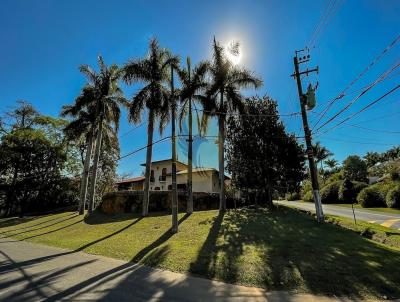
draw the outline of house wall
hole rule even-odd
[[[172,180],[171,176],[167,176],[165,181],[160,181],[160,177],[162,173],[163,168],[166,168],[166,173],[168,174],[172,173],[172,162],[170,161],[165,161],[161,162],[152,164],[151,168],[154,172],[154,182],[150,182],[150,190],[157,190],[164,191],[168,190],[168,186],[172,184]],[[186,165],[177,162],[177,171],[181,171],[186,169]]]
[[[197,172],[193,173],[192,179],[193,181],[193,192],[206,192],[210,193],[213,192],[212,175],[212,171],[205,171],[203,172]],[[177,175],[177,183],[180,184],[187,184],[187,174],[179,174],[181,175]]]

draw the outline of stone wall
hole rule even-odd
[[[140,213],[142,208],[143,191],[117,191],[115,192],[111,192],[104,195],[100,207],[103,212],[111,214],[115,213],[132,212]],[[171,211],[171,198],[172,196],[171,191],[151,191],[150,195],[149,212],[162,211]],[[209,193],[193,192],[194,205],[194,209],[199,210],[218,209],[219,203],[219,195],[214,193]],[[186,211],[187,197],[187,192],[178,192],[178,201],[179,211],[182,212]]]

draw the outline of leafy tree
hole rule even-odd
[[[343,165],[343,170],[345,179],[357,181],[366,182],[368,174],[367,169],[367,164],[360,157],[356,155],[351,155],[353,156],[349,156],[344,160]]]
[[[41,115],[29,104],[19,101],[19,107],[6,115],[10,126],[2,128],[2,134],[0,144],[0,183],[1,190],[6,192],[2,207],[6,214],[18,213],[22,215],[27,211],[37,211],[48,209],[67,204],[75,203],[75,195],[72,186],[74,179],[71,168],[77,166],[73,162],[78,160],[64,136],[62,130],[66,122],[63,120]]]
[[[145,178],[142,216],[148,216],[150,177],[152,154],[154,124],[157,119],[160,121],[159,128],[161,134],[168,120],[169,112],[168,102],[169,96],[169,91],[167,86],[170,78],[170,63],[178,58],[172,56],[169,50],[160,47],[156,39],[151,39],[149,47],[149,53],[144,58],[129,61],[123,68],[124,73],[123,78],[127,84],[133,84],[139,82],[145,83],[145,86],[140,89],[134,96],[130,106],[129,119],[136,124],[141,122],[141,116],[143,111],[147,108],[148,116],[148,123],[147,132],[148,140],[146,158]]]
[[[246,110],[248,114],[241,117],[233,116],[229,117],[227,124],[227,169],[231,173],[233,185],[243,192],[256,192],[258,195],[256,199],[261,203],[266,203],[270,206],[272,205],[272,192],[277,192],[284,193],[288,191],[294,192],[299,190],[300,183],[304,178],[304,159],[304,150],[296,141],[295,137],[286,133],[283,123],[279,119],[276,102],[267,97],[261,98],[255,97],[247,100],[244,104]]]
[[[332,170],[336,168],[338,163],[337,160],[333,159],[327,159],[325,162],[325,163],[328,167],[331,171]]]
[[[263,82],[246,69],[233,64],[227,57],[225,53],[225,49],[214,38],[213,45],[213,57],[209,67],[210,79],[210,83],[205,97],[201,98],[204,110],[202,126],[205,133],[208,119],[212,116],[216,116],[218,120],[219,133],[218,134],[219,181],[220,183],[220,211],[225,211],[226,207],[225,192],[225,168],[224,155],[225,133],[226,129],[225,124],[227,118],[227,114],[233,114],[237,113],[244,114],[245,110],[244,100],[240,92],[241,89],[250,87],[259,88]],[[235,44],[232,48],[233,53],[238,54],[239,50],[239,44]]]
[[[187,188],[188,192],[187,209],[187,213],[193,213],[192,175],[192,170],[193,166],[192,162],[193,152],[193,137],[192,130],[193,126],[192,109],[192,102],[198,100],[202,97],[207,84],[205,77],[209,66],[208,62],[201,62],[192,69],[189,56],[187,59],[187,68],[182,68],[178,70],[178,74],[181,84],[180,97],[182,106],[179,115],[179,120],[180,130],[182,130],[182,123],[186,116],[188,116],[189,129],[188,138],[188,173]]]

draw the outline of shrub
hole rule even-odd
[[[286,198],[289,201],[293,201],[302,199],[301,198],[300,193],[296,192],[291,192],[293,193],[289,193]]]
[[[357,202],[363,207],[386,207],[385,198],[382,194],[382,193],[377,186],[371,186],[365,188],[361,190],[357,197]]]
[[[397,186],[388,191],[387,195],[386,196],[386,201],[387,207],[392,208],[400,208],[400,185],[397,185]]]
[[[351,180],[362,181],[366,181],[367,179],[368,172],[367,171],[367,166],[365,162],[358,156],[357,155],[353,155],[346,158],[343,163],[343,169],[344,177],[349,179]]]
[[[339,189],[338,196],[339,201],[342,203],[355,203],[357,200],[357,196],[361,190],[367,187],[368,186],[366,183],[354,181],[349,181],[347,178],[341,185]]]
[[[302,198],[303,201],[308,202],[313,202],[313,196],[312,191],[308,191]]]
[[[321,202],[324,203],[337,203],[339,199],[338,197],[339,187],[340,187],[342,183],[343,182],[339,180],[331,183],[325,186],[321,189]]]

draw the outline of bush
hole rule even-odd
[[[313,196],[312,191],[308,191],[302,198],[303,201],[308,202],[313,202],[314,200],[313,201]]]
[[[366,208],[371,207],[382,207],[386,206],[385,200],[378,188],[373,186],[372,186],[362,189],[357,197],[357,201],[361,206]]]
[[[400,208],[400,185],[397,185],[397,186],[390,190],[388,192],[386,196],[386,203],[387,207],[392,208]]]
[[[367,187],[368,186],[366,183],[354,181],[349,181],[347,178],[340,186],[339,190],[338,195],[339,202],[344,203],[355,203],[357,200],[357,196],[361,190]]]
[[[293,201],[302,199],[301,198],[300,193],[296,192],[291,192],[293,193],[289,193],[286,198],[289,201]]]
[[[339,189],[342,183],[342,181],[338,180],[340,181],[335,181],[325,186],[321,189],[321,202],[324,203],[337,203],[339,199],[338,196]]]

